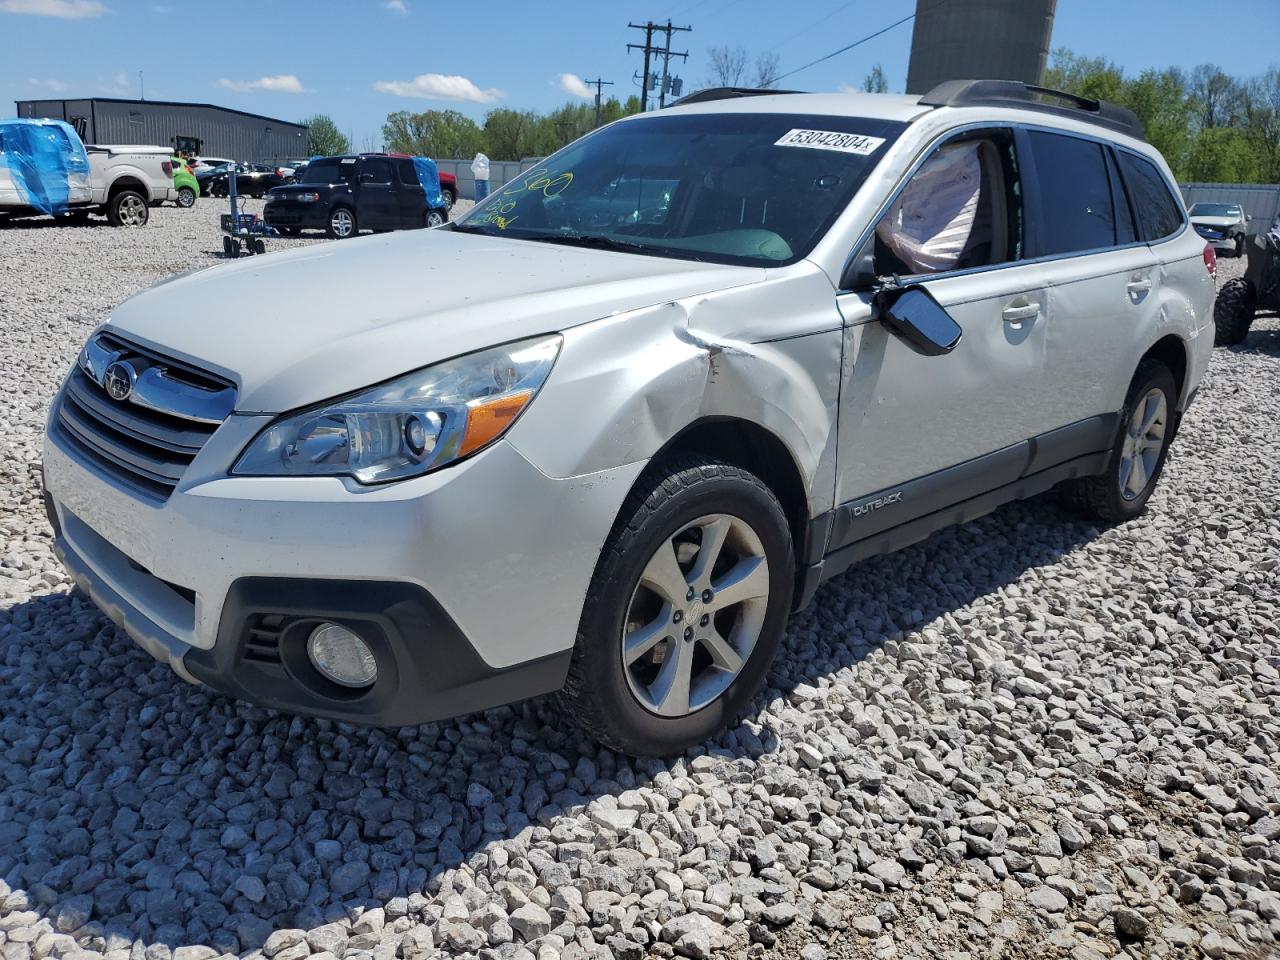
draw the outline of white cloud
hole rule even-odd
[[[557,82],[560,88],[571,95],[586,99],[594,99],[594,92],[578,75],[571,73],[562,73],[557,78]]]
[[[409,9],[406,0],[387,0],[383,4],[384,8],[402,15],[408,15]]]
[[[266,91],[271,92],[296,94],[305,93],[306,89],[295,75],[289,74],[265,76],[255,80],[230,80],[223,78],[216,81],[219,87],[240,92]]]
[[[130,78],[122,71],[117,73],[108,80],[99,79],[97,85],[99,94],[107,96],[125,96],[136,90],[130,83]]]
[[[39,88],[43,88],[55,93],[65,92],[69,86],[64,82],[56,79],[41,79],[31,78],[27,81],[28,85]]]
[[[505,97],[504,91],[497,89],[482,89],[464,76],[429,73],[420,75],[409,81],[379,81],[374,84],[375,90],[404,97],[441,100],[468,101],[479,103],[489,103]]]
[[[0,0],[0,13],[24,14],[53,17],[64,19],[81,19],[98,17],[106,11],[100,0]]]

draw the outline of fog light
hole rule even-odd
[[[371,685],[377,677],[377,665],[372,651],[355,633],[336,623],[327,622],[319,625],[311,632],[307,644],[309,658],[318,671],[333,682],[346,687],[359,688]]]

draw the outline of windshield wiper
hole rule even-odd
[[[632,252],[654,253],[654,249],[647,245],[600,235],[578,234],[533,234],[523,236],[523,239],[556,244]]]

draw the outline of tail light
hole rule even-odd
[[[278,167],[275,170],[275,176],[282,178],[284,177],[283,169]]]
[[[166,176],[172,176],[173,170],[173,164],[167,160],[162,162],[161,166],[163,171]]]
[[[1205,266],[1211,278],[1216,279],[1217,265],[1216,252],[1211,244],[1206,244],[1203,253],[1203,258]]]

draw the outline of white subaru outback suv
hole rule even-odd
[[[454,225],[316,246],[182,276],[123,303],[90,338],[51,407],[43,472],[57,548],[77,583],[143,647],[187,679],[285,711],[384,725],[415,724],[557,690],[591,735],[630,754],[667,754],[702,740],[733,719],[761,686],[790,614],[849,565],[1061,484],[1095,517],[1120,522],[1142,511],[1212,351],[1213,257],[1189,223],[1165,164],[1128,111],[1007,82],[951,82],[923,97],[849,94],[733,97],[715,91],[592,132],[501,188]]]

